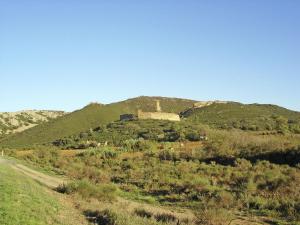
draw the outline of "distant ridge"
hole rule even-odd
[[[66,114],[62,111],[44,110],[21,110],[23,111],[13,112],[0,112],[0,136],[12,133],[17,133],[33,127],[40,124],[44,123],[61,116]]]

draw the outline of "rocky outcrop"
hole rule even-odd
[[[36,110],[35,110],[26,110],[28,111],[10,112],[4,112],[0,113],[0,135],[21,132],[25,130],[35,126],[42,123],[47,122],[52,119],[56,118],[65,114],[65,112],[59,111]]]
[[[214,104],[214,103],[219,104],[226,104],[229,102],[225,101],[221,101],[215,100],[217,101],[201,101],[194,103],[194,108],[200,108]]]

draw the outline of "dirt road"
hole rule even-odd
[[[51,176],[45,174],[29,168],[30,167],[25,166],[14,161],[9,159],[3,158],[0,157],[0,163],[8,165],[12,168],[21,173],[35,180],[43,185],[53,189],[57,187],[62,184],[67,182],[68,181],[64,179]]]

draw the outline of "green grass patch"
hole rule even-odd
[[[42,186],[41,186],[27,177],[18,174],[7,166],[5,165],[0,165],[0,225],[13,225],[20,224],[33,225],[56,224],[58,225],[63,223],[56,218],[61,208],[60,204],[56,200],[56,199],[48,195]]]

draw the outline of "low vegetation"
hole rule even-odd
[[[76,193],[80,194],[83,198],[87,199],[91,198],[95,198],[102,201],[111,201],[115,200],[116,196],[116,193],[117,189],[115,185],[109,184],[103,184],[99,185],[93,184],[89,182],[86,180],[80,180],[82,181],[78,181],[62,185],[57,188],[57,191],[61,193],[70,194]]]
[[[254,104],[246,105],[238,103],[228,103],[226,104],[213,104],[209,106],[201,108],[192,109],[185,111],[182,115],[195,123],[200,123],[209,125],[216,128],[227,129],[238,129],[252,131],[264,131],[284,133],[290,132],[295,133],[300,133],[300,113],[289,110],[278,106],[272,105],[266,105]]]
[[[194,124],[186,122],[154,121],[156,120],[142,120],[140,121],[132,121],[124,122],[120,121],[97,127],[81,133],[77,135],[70,136],[66,138],[55,140],[52,144],[60,148],[69,149],[87,149],[85,148],[107,145],[118,147],[123,147],[125,151],[135,150],[137,151],[144,150],[152,146],[147,146],[150,142],[155,143],[187,141],[192,141],[194,142],[207,139],[206,138],[208,127],[200,124]]]
[[[140,97],[120,102],[104,105],[93,103],[81,109],[56,119],[48,123],[35,127],[24,132],[3,138],[0,142],[0,147],[17,148],[31,148],[40,145],[48,144],[60,139],[78,135],[80,133],[85,133],[98,127],[106,127],[109,123],[119,120],[120,114],[129,113],[136,113],[139,108],[145,111],[155,111],[155,100],[160,99],[163,111],[177,113],[181,115],[183,121],[189,121],[188,125],[192,124],[197,125],[209,125],[210,127],[224,129],[239,129],[249,131],[258,131],[268,133],[279,133],[283,134],[288,133],[300,134],[300,113],[276,106],[272,105],[258,105],[260,104],[244,105],[239,103],[215,104],[201,108],[193,108],[193,105],[196,101],[181,99],[154,97]],[[193,138],[193,135],[189,137]]]
[[[108,207],[102,208],[97,207],[84,209],[84,213],[91,222],[97,224],[158,224],[209,224],[214,225],[229,224],[239,216],[243,218],[248,215],[268,221],[273,224],[300,224],[300,136],[299,132],[300,114],[283,108],[271,105],[243,105],[238,103],[214,104],[200,108],[190,108],[194,101],[161,98],[165,111],[181,113],[182,121],[178,122],[148,120],[118,121],[120,113],[133,113],[139,108],[150,111],[156,110],[152,98],[142,97],[108,105],[92,104],[83,109],[17,135],[8,137],[0,142],[0,147],[13,156],[39,167],[65,176],[74,181],[57,188],[57,192],[89,201],[96,200]],[[116,208],[112,207],[120,199],[141,203],[153,208],[136,207],[128,211],[121,207]],[[192,216],[182,217],[174,212],[186,209]],[[152,209],[157,207],[172,208],[168,211],[157,211]],[[19,151],[26,149],[31,151]]]
[[[33,151],[32,154],[22,156],[23,159],[36,163],[43,167],[51,168],[76,180],[89,179],[85,181],[76,182],[62,188],[61,192],[70,193],[77,192],[87,198],[92,197],[102,200],[103,195],[108,196],[107,193],[153,204],[188,208],[193,211],[198,218],[198,224],[219,224],[225,213],[227,218],[231,218],[235,211],[245,211],[256,214],[291,222],[300,220],[300,180],[299,165],[300,141],[298,135],[261,135],[236,131],[221,131],[208,129],[206,134],[208,139],[199,142],[190,142],[186,140],[182,142],[156,142],[152,140],[143,140],[138,144],[129,145],[126,141],[118,146],[103,146],[91,148],[69,157],[62,157],[64,151],[51,150],[55,153],[42,154],[43,151]],[[140,217],[151,218],[160,222],[170,221],[176,218],[156,215],[140,210],[134,213]],[[282,158],[282,154],[291,155],[291,157]],[[275,154],[274,156],[266,157],[266,153]],[[115,192],[114,187],[118,187],[119,191]]]

